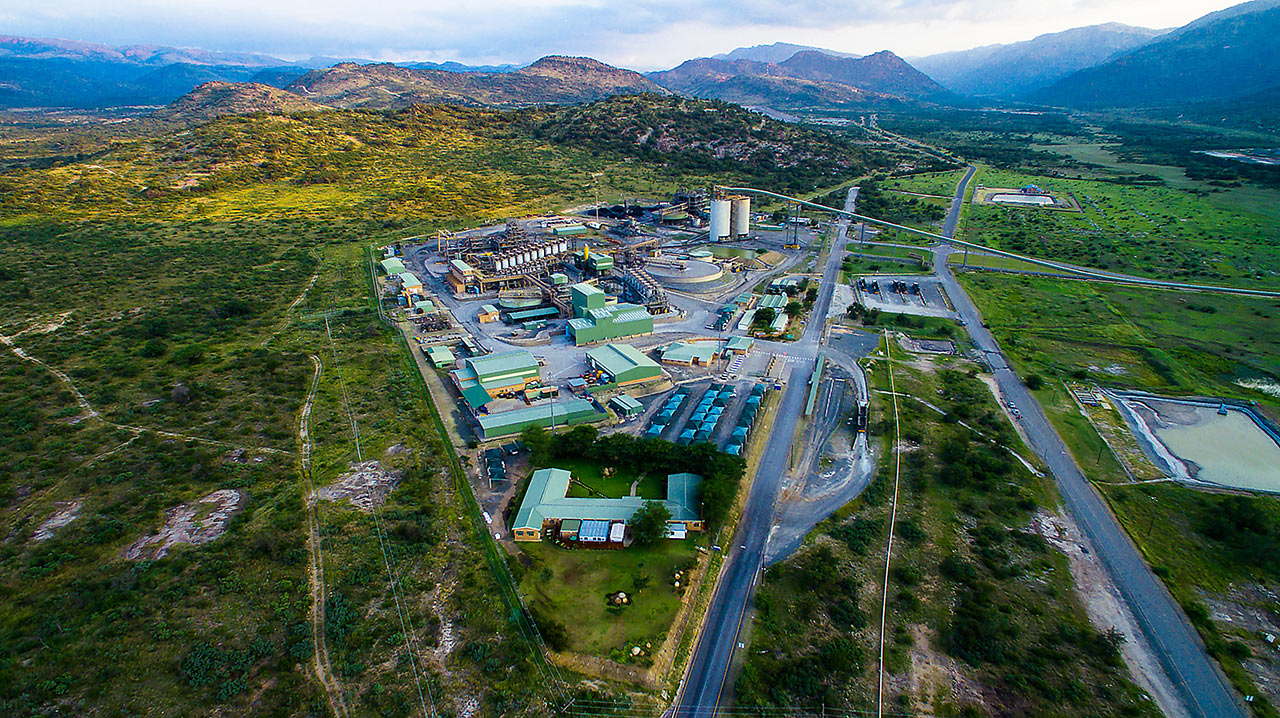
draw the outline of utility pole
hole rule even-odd
[[[602,172],[593,172],[591,175],[594,185],[595,206],[594,211],[595,221],[599,223],[599,204],[600,206],[599,194],[598,177],[604,173]]]

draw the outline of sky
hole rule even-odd
[[[217,50],[259,52],[294,61],[314,56],[392,61],[457,61],[471,64],[526,63],[548,54],[583,55],[637,70],[668,68],[690,58],[726,52],[736,47],[782,41],[862,54],[888,49],[904,57],[1024,40],[1045,33],[1110,21],[1156,28],[1179,26],[1209,12],[1236,4],[1231,0],[1056,0],[1052,3],[989,0],[502,0],[7,0],[0,0],[0,34],[53,37],[108,44],[156,44]]]

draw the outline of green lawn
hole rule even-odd
[[[647,655],[632,659],[629,648],[648,643],[655,649],[661,644],[679,607],[682,589],[672,587],[675,573],[692,567],[695,562],[697,539],[679,541],[664,540],[650,548],[631,547],[621,550],[566,549],[544,542],[521,545],[533,563],[522,572],[521,589],[530,600],[541,625],[559,624],[567,635],[567,649],[621,661],[647,663]],[[620,590],[633,598],[632,604],[619,608],[610,608],[605,597]]]
[[[631,495],[631,485],[638,480],[637,495],[646,499],[663,500],[666,494],[666,477],[641,475],[626,467],[612,467],[617,470],[612,476],[604,477],[602,471],[605,467],[594,461],[579,459],[562,459],[555,462],[557,467],[569,470],[576,481],[571,483],[568,496],[584,498],[601,496],[614,498]]]

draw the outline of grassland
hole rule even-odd
[[[1056,212],[982,205],[968,206],[960,239],[1043,258],[1062,260],[1110,270],[1161,278],[1267,287],[1279,286],[1280,246],[1274,232],[1280,221],[1280,192],[1256,189],[1248,197],[1197,193],[1158,184],[1122,183],[1103,179],[1089,180],[1067,179],[982,167],[973,181],[988,187],[1013,187],[1033,183],[1055,192],[1071,193],[1083,212]],[[1248,198],[1260,193],[1272,196],[1269,206]]]
[[[923,173],[891,177],[883,183],[885,189],[896,190],[944,197],[949,200],[954,194],[956,189],[966,170],[960,169],[951,171]]]
[[[1008,444],[1025,453],[986,387],[964,362],[923,363],[895,347],[892,367],[901,423],[902,470],[885,635],[885,709],[891,713],[937,715],[1156,715],[1125,675],[1113,637],[1094,630],[1075,596],[1066,558],[1025,526],[1037,511],[1054,509],[1058,500],[1051,484],[1016,464],[1000,446]],[[750,653],[736,687],[738,704],[764,710],[874,710],[885,541],[889,525],[894,476],[892,459],[881,460],[875,479],[861,497],[815,529],[797,556],[768,570],[756,600],[759,610]],[[872,432],[885,457],[891,457],[895,415],[887,396],[889,362],[877,357],[870,375],[873,387]],[[948,419],[914,400],[915,396],[940,405]],[[985,434],[985,439],[955,420],[960,420]]]
[[[298,415],[310,388],[313,354],[324,364],[310,419],[314,483],[329,485],[360,456],[378,459],[400,479],[378,519],[341,501],[317,504],[326,569],[324,630],[337,691],[356,714],[407,715],[419,702],[408,657],[432,656],[443,633],[459,645],[421,676],[436,690],[478,699],[487,712],[509,714],[488,675],[500,663],[508,685],[533,686],[529,648],[506,624],[502,602],[480,555],[466,547],[472,540],[443,463],[440,441],[424,418],[428,407],[393,337],[369,311],[365,250],[348,237],[369,235],[367,226],[273,222],[10,227],[2,261],[11,269],[6,335],[39,366],[6,350],[0,357],[8,417],[1,438],[11,459],[0,476],[4,525],[20,539],[4,546],[0,704],[9,715],[40,715],[53,706],[126,714],[207,713],[327,715],[326,695],[296,667],[312,662],[305,484],[298,465]],[[133,561],[122,557],[125,547],[164,524],[167,509],[218,489],[236,489],[248,495],[246,507],[211,544],[177,547],[164,559]],[[41,543],[29,537],[56,509],[79,501],[81,516]],[[329,323],[297,320],[335,307],[355,309]],[[399,606],[388,593],[388,559],[406,600]],[[19,332],[66,313],[57,329]],[[99,416],[89,416],[59,371]],[[351,415],[361,429],[359,453],[352,432]],[[536,707],[543,700],[531,687],[524,695]],[[401,616],[413,626],[408,648]]]
[[[1235,383],[1242,380],[1280,377],[1280,304],[1274,300],[1129,288],[1077,281],[965,274],[960,277],[1011,358],[1025,371],[1063,379],[1073,378],[1167,393],[1236,397],[1275,407],[1277,398]]]
[[[648,195],[702,181],[823,185],[835,171],[859,174],[868,157],[839,141],[784,127],[771,139],[808,146],[784,162],[771,160],[769,141],[747,142],[747,154],[719,159],[711,147],[718,125],[697,107],[684,108],[697,122],[677,123],[669,162],[636,162],[656,150],[599,144],[610,110],[606,105],[572,119],[554,109],[507,113],[446,108],[229,117],[185,130],[69,138],[0,135],[0,156],[12,159],[0,176],[0,332],[12,345],[0,346],[0,441],[6,459],[0,473],[0,655],[0,714],[326,715],[341,700],[353,715],[410,716],[434,699],[447,715],[475,706],[474,716],[547,715],[551,685],[502,589],[503,565],[485,554],[426,391],[402,341],[379,322],[371,300],[366,247],[422,232],[578,203],[591,195],[590,171],[606,171],[602,196]],[[313,356],[323,364],[309,419],[312,481],[329,487],[359,459],[376,460],[399,481],[375,516],[342,500],[314,503],[325,581],[313,595],[307,474],[301,470],[299,420],[312,388]],[[167,510],[220,489],[244,491],[246,505],[209,544],[178,546],[165,558],[133,561],[121,556],[126,547],[165,524]],[[314,680],[314,608],[324,609],[325,683]],[[32,537],[47,519],[76,505],[79,515],[42,542]],[[652,594],[666,585],[673,556],[654,559]],[[770,132],[756,117],[753,132]]]
[[[1189,615],[1236,688],[1245,694],[1259,694],[1260,676],[1270,685],[1276,671],[1264,657],[1271,651],[1257,633],[1217,618],[1234,610],[1256,610],[1260,604],[1253,594],[1280,586],[1280,571],[1269,555],[1279,536],[1276,519],[1280,504],[1275,497],[1240,499],[1246,505],[1228,505],[1228,498],[1172,484],[1131,485],[1122,466],[1066,391],[1065,382],[1082,381],[1143,389],[1167,395],[1225,396],[1257,402],[1264,412],[1276,417],[1280,399],[1239,384],[1242,380],[1280,377],[1280,304],[1270,300],[1127,289],[1072,281],[963,275],[961,279],[1024,378],[1035,373],[1048,379],[1036,396],[1087,476],[1097,483],[1118,518]],[[1249,524],[1246,529],[1224,530],[1218,517],[1226,510]],[[1276,715],[1272,705],[1277,696],[1268,693],[1272,702],[1255,702],[1259,715]],[[1241,549],[1242,535],[1248,536],[1250,550]]]

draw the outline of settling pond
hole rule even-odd
[[[1175,478],[1246,490],[1280,493],[1280,442],[1249,410],[1227,405],[1225,414],[1220,412],[1220,405],[1131,394],[1116,394],[1122,413],[1150,458],[1159,466]]]

